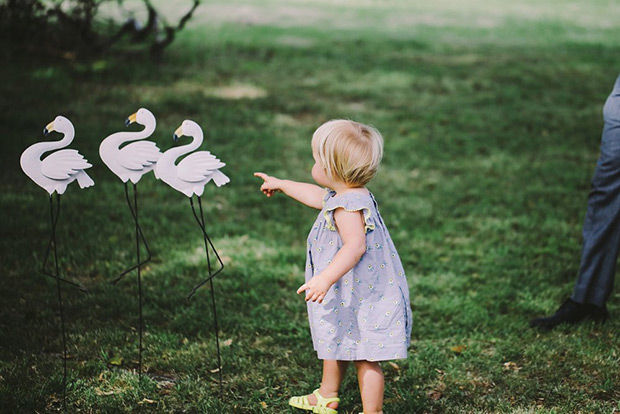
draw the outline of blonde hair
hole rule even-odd
[[[312,150],[316,153],[321,164],[326,171],[326,175],[331,179],[337,179],[352,187],[361,187],[365,185],[375,176],[383,154],[383,137],[374,127],[348,120],[331,120],[320,126],[314,133],[312,139]]]

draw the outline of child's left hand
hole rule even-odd
[[[306,291],[306,295],[305,300],[309,301],[322,303],[323,300],[332,284],[325,278],[320,275],[317,275],[308,282],[299,287],[296,294],[299,294],[304,291]]]

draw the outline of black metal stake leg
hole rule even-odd
[[[203,237],[205,248],[208,272],[208,278],[195,287],[190,294],[187,299],[189,299],[193,296],[197,289],[203,285],[208,281],[210,285],[212,308],[213,313],[216,344],[218,363],[219,383],[220,395],[223,395],[223,380],[220,345],[219,342],[219,330],[216,307],[214,286],[213,281],[214,276],[223,270],[224,265],[213,244],[207,234],[204,216],[200,196],[197,196],[199,206],[200,218],[196,212],[192,197],[190,199],[190,203],[194,216],[200,227],[203,233]],[[220,268],[213,274],[209,252],[209,246],[210,246],[220,264]]]
[[[209,279],[212,303],[212,307],[214,318],[214,323],[216,343],[217,354],[218,362],[219,386],[221,396],[223,393],[223,379],[221,357],[219,338],[219,331],[217,314],[216,310],[216,306],[214,289],[213,278]]]
[[[115,284],[121,280],[126,275],[132,271],[137,270],[138,299],[139,315],[139,326],[138,330],[139,334],[139,362],[138,370],[140,381],[142,378],[142,364],[143,342],[143,322],[142,301],[141,272],[141,267],[150,261],[152,257],[148,244],[140,226],[138,218],[139,217],[137,184],[133,182],[133,206],[130,197],[127,183],[125,183],[125,194],[128,207],[134,220],[136,237],[136,260],[137,264],[124,271],[114,280],[110,283]],[[142,262],[140,258],[140,239],[145,247],[147,254],[147,258]]]
[[[58,220],[60,208],[60,195],[57,195],[57,201],[56,214],[52,213],[52,232],[44,257],[43,263],[41,267],[41,273],[44,275],[77,288],[84,293],[88,294],[88,290],[78,284],[60,277],[58,274],[53,274],[49,273],[45,270],[50,254],[51,248],[53,243],[53,239]],[[52,195],[50,195],[50,203],[52,203]]]
[[[212,303],[212,307],[214,318],[214,324],[215,332],[218,363],[219,382],[220,390],[220,396],[223,392],[222,385],[223,380],[222,375],[222,369],[220,348],[219,339],[219,331],[217,314],[216,309],[215,295],[212,272],[211,264],[208,252],[207,240],[211,246],[217,258],[222,264],[219,271],[223,270],[223,264],[206,232],[206,228],[200,195],[198,197],[198,201],[204,237],[205,243],[205,250],[207,254],[208,274],[210,275],[210,280],[209,278]]]
[[[139,378],[142,379],[142,366],[143,336],[143,326],[142,303],[141,273],[141,266],[138,264],[137,271],[138,294],[139,298]],[[135,212],[134,219],[135,217],[136,239],[136,252],[137,262],[140,263],[140,240],[141,230],[139,226],[138,219],[137,185],[134,182],[134,200]]]
[[[139,340],[140,344],[138,350],[138,376],[141,381],[142,379],[142,332],[143,328],[142,311],[142,276],[140,270],[141,266],[140,261],[140,236],[142,232],[138,223],[138,187],[134,182],[133,189],[133,203],[135,211],[132,208],[133,217],[136,224],[136,260],[138,263],[138,309],[139,313],[138,324],[139,325],[138,332]],[[131,210],[131,203],[130,208]]]
[[[134,211],[134,207],[131,203],[127,183],[125,183],[125,192],[126,200],[135,223],[141,239],[147,252],[147,256],[145,260],[141,262],[138,260],[136,265],[129,268],[124,271],[114,280],[110,283],[114,284],[118,283],[124,276],[151,261],[152,255],[150,250],[146,239],[141,228],[137,222],[137,207]],[[137,189],[137,184],[133,184],[134,186],[134,199]]]
[[[206,251],[209,274],[207,278],[194,287],[186,299],[189,299],[195,294],[197,290],[222,271],[224,267],[223,261],[221,259],[214,245],[210,239],[206,230],[200,197],[197,197],[199,202],[200,214],[200,219],[196,211],[194,205],[193,199],[190,197],[190,204],[195,218],[203,233],[203,237],[205,241],[205,247]],[[213,251],[220,266],[218,270],[213,273],[211,269],[211,265],[207,243],[211,246],[211,250]]]
[[[66,412],[66,394],[67,372],[67,352],[66,335],[64,317],[64,311],[63,307],[61,286],[57,248],[56,235],[56,225],[58,218],[60,207],[60,195],[57,193],[57,208],[56,217],[54,217],[54,213],[52,195],[50,195],[51,233],[51,239],[53,246],[56,279],[57,283],[57,289],[59,305],[62,336],[63,344],[63,408]]]

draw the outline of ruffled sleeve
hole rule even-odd
[[[335,210],[341,208],[349,212],[361,211],[363,214],[365,225],[365,232],[367,233],[375,229],[374,219],[372,213],[372,200],[369,194],[351,193],[347,193],[338,197],[334,191],[329,191],[323,203],[323,214],[326,221],[326,228],[332,231],[336,231],[336,228],[333,216]]]

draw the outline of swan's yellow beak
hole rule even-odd
[[[129,125],[136,122],[136,119],[137,113],[134,113],[127,118],[125,122],[126,126],[130,126]]]
[[[182,125],[176,129],[173,136],[173,139],[175,142],[178,141],[179,138],[184,135]]]
[[[52,121],[45,127],[43,133],[45,134],[43,135],[48,135],[49,133],[54,131],[54,121]]]

